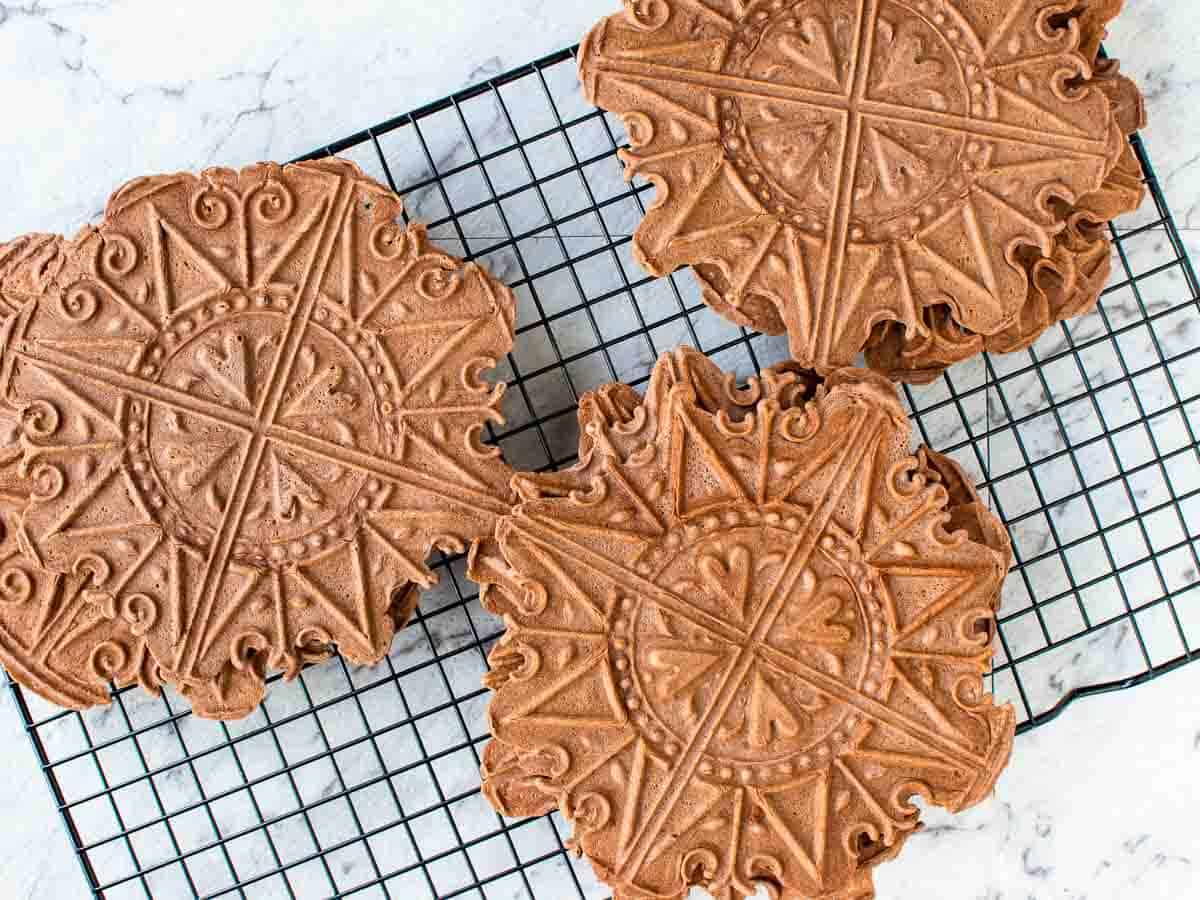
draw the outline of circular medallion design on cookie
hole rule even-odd
[[[920,12],[913,4],[892,0],[882,3],[871,48],[878,61],[863,77],[855,63],[855,20],[853,3],[803,1],[742,24],[722,71],[761,84],[792,85],[810,92],[810,103],[802,110],[792,110],[784,103],[732,94],[719,100],[723,146],[747,185],[770,212],[782,219],[822,233],[837,198],[839,173],[853,173],[850,239],[860,242],[912,236],[935,216],[964,201],[969,177],[986,156],[985,142],[967,137],[965,128],[947,133],[922,121],[919,114],[907,122],[887,107],[893,101],[942,116],[991,118],[995,114],[982,76],[983,54],[956,18]],[[822,107],[825,91],[833,107]]]
[[[861,552],[853,541],[833,530],[823,535],[807,566],[791,576],[783,568],[803,540],[808,516],[801,510],[784,507],[763,514],[757,507],[741,505],[715,511],[695,525],[670,532],[660,545],[663,561],[652,581],[677,596],[686,597],[746,637],[729,640],[707,633],[685,636],[670,612],[644,596],[624,597],[616,607],[611,644],[629,715],[644,737],[671,758],[706,714],[739,653],[757,654],[705,752],[699,771],[716,779],[759,784],[788,779],[829,759],[850,742],[858,719],[851,708],[835,704],[756,651],[761,647],[800,660],[841,681],[849,689],[880,697],[888,628],[881,604],[879,575],[861,562]],[[783,605],[764,623],[759,617],[775,593],[783,594]],[[757,635],[745,633],[757,624],[764,631]]]
[[[385,453],[381,402],[388,402],[396,376],[375,335],[339,321],[337,331],[313,321],[302,339],[263,458],[249,491],[250,501],[235,538],[235,553],[249,560],[294,561],[320,553],[329,542],[352,536],[359,526],[357,518],[382,486],[378,479],[338,462],[300,452],[286,442],[291,431],[373,455]],[[237,293],[167,326],[163,339],[148,355],[162,362],[155,369],[159,383],[230,411],[232,423],[154,404],[136,404],[136,411],[149,407],[144,426],[148,439],[135,453],[134,466],[145,501],[170,529],[206,544],[221,525],[237,471],[235,464],[244,438],[243,430],[231,426],[257,414],[288,328],[286,296],[253,300]]]

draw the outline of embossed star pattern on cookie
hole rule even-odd
[[[823,372],[852,363],[878,330],[893,322],[919,354],[934,336],[930,316],[941,310],[971,334],[989,335],[1014,329],[1029,295],[1032,266],[1056,254],[1056,240],[1077,200],[1099,190],[1127,147],[1106,91],[1098,87],[1076,17],[1092,11],[1088,3],[1049,0],[627,0],[624,11],[601,22],[581,45],[579,66],[588,99],[625,119],[632,148],[622,154],[629,174],[652,180],[658,195],[634,239],[635,256],[655,276],[692,264],[709,304],[740,323],[771,333],[787,332],[794,358]]]
[[[626,388],[584,398],[580,463],[565,473],[517,476],[521,504],[497,528],[508,570],[492,572],[484,604],[504,617],[508,631],[492,653],[490,721],[495,745],[485,756],[484,791],[504,812],[534,813],[555,805],[575,824],[575,842],[619,898],[681,898],[696,884],[721,897],[750,896],[762,882],[786,897],[870,897],[870,867],[895,854],[919,823],[913,796],[958,811],[986,797],[1009,755],[1015,723],[1012,707],[996,707],[984,690],[998,591],[1008,563],[1008,539],[951,462],[926,452],[908,453],[909,424],[888,381],[869,373],[842,369],[823,381],[792,367],[766,373],[741,392],[694,350],[660,359],[643,403],[633,406]]]
[[[44,291],[23,303],[17,293],[4,360],[2,398],[21,431],[21,470],[33,486],[17,537],[29,558],[52,573],[102,571],[89,590],[132,616],[167,679],[181,686],[202,716],[243,716],[260,701],[267,669],[293,675],[335,643],[352,662],[377,662],[416,603],[412,586],[434,582],[424,559],[434,546],[459,553],[492,534],[494,517],[509,511],[509,469],[481,440],[483,427],[498,421],[501,390],[480,378],[512,345],[514,304],[511,293],[483,271],[430,247],[421,228],[399,226],[400,199],[341,160],[139,179],[114,194],[102,224],[59,246]]]

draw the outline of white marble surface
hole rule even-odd
[[[0,5],[0,92],[6,110],[0,145],[5,171],[0,238],[30,230],[72,231],[99,213],[110,190],[135,174],[295,156],[331,139],[578,40],[590,21],[614,7],[613,0],[453,0],[437,3],[396,0],[189,2],[83,0]],[[1080,702],[1055,722],[1022,737],[992,802],[955,820],[932,812],[929,829],[877,877],[881,898],[1055,898],[1179,898],[1194,895],[1200,882],[1200,837],[1193,823],[1200,796],[1200,666],[1193,666],[1130,692]],[[1200,18],[1191,0],[1139,0],[1126,13],[1108,44],[1147,91],[1151,120],[1147,143],[1189,244],[1200,226],[1200,116],[1196,115]],[[0,760],[7,777],[0,799],[0,881],[5,896],[70,900],[88,893],[8,693],[0,693]],[[1132,643],[1128,631],[1117,628],[1062,656],[1036,686],[1047,704],[1072,685],[1123,670]],[[215,726],[188,721],[177,731],[151,732],[141,743],[150,764],[168,767],[158,783],[164,802],[189,799],[186,772],[169,768],[180,739],[192,749],[221,739]],[[321,715],[324,737],[311,721],[298,722],[282,753],[292,761],[362,735],[344,705],[335,705]],[[416,751],[410,738],[383,743],[378,758],[359,744],[340,757],[345,778],[372,778],[382,758],[388,767],[403,766]],[[454,754],[437,774],[447,794],[471,790],[475,776],[469,754]],[[337,774],[313,764],[296,775],[300,795],[338,796]],[[265,737],[240,743],[237,760],[251,773],[279,759]],[[346,852],[333,860],[330,873],[340,885],[371,877],[369,862]],[[372,725],[399,718],[397,697],[380,686],[364,700]],[[455,742],[455,724],[431,715],[418,730],[428,752]],[[432,639],[440,649],[469,633],[464,619],[431,619]],[[413,855],[408,836],[384,834],[375,845],[395,866]],[[237,775],[234,759],[208,758],[201,776],[209,788]],[[526,829],[513,834],[521,854],[553,850],[552,835]],[[479,676],[479,656],[468,653],[450,673],[460,694]],[[220,886],[221,860],[202,857],[193,866],[197,887]],[[505,867],[503,847],[490,840],[472,857],[480,872]],[[117,713],[98,713],[87,720],[92,740],[122,731]],[[236,827],[253,813],[235,797],[215,813],[222,827]],[[393,780],[408,809],[429,804],[429,786]],[[364,826],[388,801],[365,790],[353,800]],[[64,728],[45,735],[52,753],[69,753],[81,739]],[[408,632],[392,655],[398,665],[410,664],[424,638]],[[290,808],[267,781],[255,797],[266,814]],[[336,696],[337,671],[305,675],[311,690]],[[509,877],[491,885],[488,897],[525,897],[520,881]],[[457,825],[493,829],[496,821],[467,804]],[[155,897],[183,896],[183,883],[164,876],[150,883]],[[428,854],[448,838],[419,824],[414,840]],[[275,837],[285,855],[309,839],[282,826]],[[1147,287],[1146,303],[1168,302],[1179,282]],[[397,898],[427,896],[423,882],[388,884]],[[121,779],[129,760],[115,747],[107,761],[109,778]],[[1180,321],[1176,338],[1182,348],[1199,340],[1194,321]],[[326,875],[315,870],[300,896],[328,893]],[[435,875],[438,893],[454,888],[454,859]],[[286,714],[297,688],[273,698],[273,719]],[[164,851],[147,830],[137,851],[148,859]],[[1092,383],[1113,379],[1112,361],[1096,360]],[[82,810],[84,824],[102,833],[104,811]],[[121,804],[128,820],[153,799],[132,797]],[[1152,233],[1144,244],[1147,265],[1164,246]],[[435,687],[405,686],[409,699],[436,695]],[[1046,537],[1032,526],[1017,538],[1036,546]],[[1177,584],[1196,582],[1184,556]],[[271,882],[262,882],[248,896],[274,896]],[[1024,603],[1016,587],[1005,603],[1011,612]],[[349,827],[332,813],[317,828]],[[267,851],[252,847],[236,851],[252,861]],[[152,715],[152,707],[135,702],[130,715]],[[1181,377],[1196,391],[1195,363]],[[111,896],[144,896],[131,885]],[[535,884],[551,884],[552,873],[531,876]],[[120,851],[112,850],[112,872],[120,871]],[[1035,576],[1033,591],[1054,590]],[[383,676],[354,672],[356,682]],[[89,790],[84,774],[72,789]]]

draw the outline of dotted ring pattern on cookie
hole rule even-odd
[[[827,227],[827,213],[815,214],[797,205],[786,189],[775,182],[759,158],[738,101],[722,96],[713,112],[727,155],[767,209],[780,218],[813,235],[822,235]],[[981,138],[962,139],[958,170],[949,174],[936,191],[920,199],[919,203],[880,222],[855,224],[849,233],[853,241],[909,240],[962,199],[974,173],[986,168],[994,144]],[[972,114],[978,118],[996,118],[995,103],[989,101],[977,44],[968,37],[972,34],[955,9],[944,2],[918,1],[907,7],[951,46]],[[810,0],[771,0],[768,9],[748,10],[740,22],[723,69],[728,74],[740,74],[751,59],[765,32],[784,17],[783,27],[798,31],[803,23],[792,13]],[[948,21],[960,21],[957,27],[944,28]]]
[[[657,713],[636,665],[634,647],[638,638],[633,624],[644,601],[617,595],[611,625],[610,648],[624,706],[641,735],[667,762],[678,759],[682,741]],[[834,524],[821,539],[821,548],[841,562],[847,581],[851,579],[871,628],[867,637],[868,658],[860,691],[876,700],[885,701],[887,688],[883,678],[887,649],[884,642],[887,625],[879,597],[885,589],[876,571],[861,562],[861,551],[849,536]],[[744,527],[765,527],[800,534],[808,511],[801,508],[780,510],[749,507],[707,515],[698,521],[672,529],[634,565],[638,573],[654,579],[678,556],[706,536]],[[768,784],[779,779],[786,779],[835,757],[865,734],[856,715],[847,712],[829,736],[804,750],[785,754],[785,758],[770,763],[736,764],[706,753],[698,770],[709,780],[734,786],[742,784]]]

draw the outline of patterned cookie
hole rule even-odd
[[[983,691],[999,591],[1009,560],[1008,538],[954,463],[933,453],[908,453],[909,425],[890,383],[871,373],[843,369],[822,380],[793,367],[765,373],[742,391],[694,350],[660,359],[643,402],[632,409],[627,388],[591,395],[581,404],[581,462],[568,472],[514,478],[521,502],[496,530],[509,570],[495,570],[484,601],[508,626],[492,655],[490,723],[497,745],[485,754],[484,791],[504,812],[533,815],[556,805],[575,826],[575,843],[620,898],[683,898],[697,884],[718,896],[749,896],[763,883],[784,897],[871,897],[870,868],[895,854],[920,822],[912,797],[960,811],[987,796],[1010,754],[1015,714]]]
[[[480,377],[513,345],[514,297],[481,269],[430,247],[422,228],[399,226],[400,199],[346,161],[323,161],[138,179],[116,192],[101,223],[57,247],[41,290],[16,292],[0,397],[22,431],[20,467],[33,489],[17,535],[28,558],[52,573],[72,573],[86,560],[103,561],[115,609],[129,608],[165,678],[179,685],[203,716],[244,716],[260,701],[268,669],[293,675],[335,644],[352,662],[371,663],[385,656],[395,629],[415,608],[416,586],[436,580],[424,560],[434,547],[460,553],[493,533],[494,518],[510,510],[509,469],[480,439],[487,423],[500,421],[501,390]]]
[[[1128,103],[1127,84],[1109,67],[1098,77],[1093,64],[1104,20],[1119,4],[1081,0],[625,0],[625,11],[604,20],[584,39],[578,64],[589,100],[623,116],[633,149],[623,153],[628,175],[650,179],[658,197],[635,235],[634,255],[655,276],[692,264],[710,305],[737,322],[770,333],[788,332],[793,357],[823,373],[848,365],[889,326],[912,346],[937,345],[936,324],[941,317],[973,335],[992,335],[1014,327],[1031,292],[1031,273],[1038,260],[1055,258],[1056,240],[1076,202],[1101,189],[1126,148],[1111,94]]]

